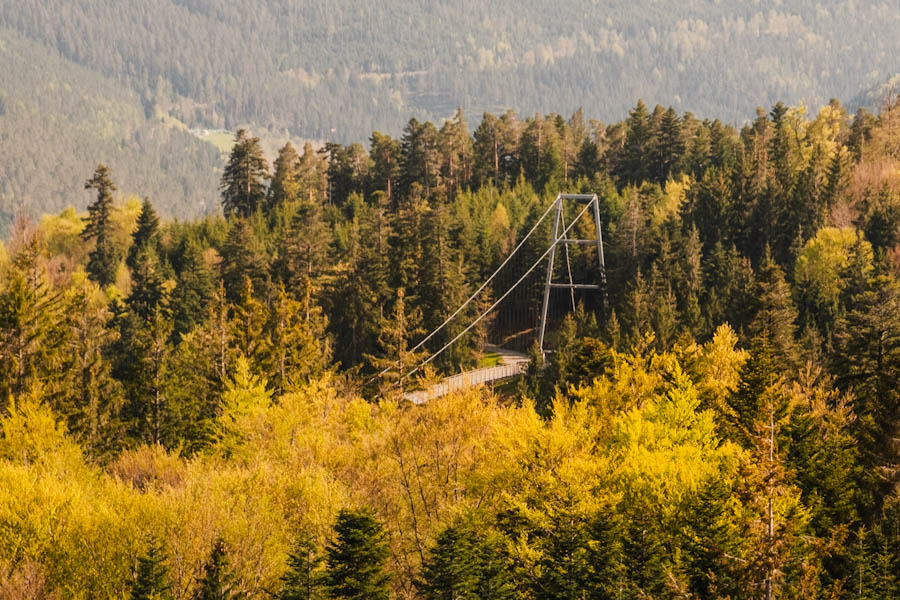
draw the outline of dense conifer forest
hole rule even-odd
[[[192,220],[161,219],[152,198],[140,201],[119,192],[116,170],[104,162],[80,176],[87,209],[17,219],[0,255],[0,598],[147,598],[702,599],[815,598],[890,599],[900,593],[900,103],[849,115],[837,100],[813,113],[780,103],[760,110],[741,128],[638,101],[625,120],[608,125],[574,115],[485,114],[471,128],[463,111],[439,125],[412,117],[397,137],[374,131],[366,144],[284,145],[271,165],[252,131],[240,129],[214,188],[223,212]],[[607,264],[606,303],[580,292],[575,309],[556,298],[546,362],[533,348],[542,281],[529,282],[421,375],[403,376],[457,333],[511,284],[502,276],[421,350],[412,350],[495,270],[560,191],[599,194]],[[416,406],[400,392],[487,361],[488,341],[532,352],[527,373],[497,389],[471,388]],[[597,282],[597,254],[575,246],[568,261],[577,281]],[[523,248],[525,266],[541,255],[551,235],[546,223]],[[587,216],[577,233],[588,238],[595,225]]]

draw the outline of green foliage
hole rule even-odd
[[[73,210],[33,225],[20,219],[0,256],[0,595],[119,598],[138,590],[182,597],[376,597],[481,598],[752,597],[887,597],[896,596],[900,287],[890,219],[878,217],[871,190],[891,189],[889,111],[858,131],[859,155],[848,145],[853,132],[839,103],[830,103],[814,119],[780,104],[741,130],[639,104],[626,122],[606,126],[553,114],[520,120],[513,113],[485,117],[470,139],[462,112],[439,127],[412,119],[401,141],[373,133],[370,154],[359,144],[283,152],[274,181],[245,216],[167,223],[147,201],[114,205],[108,171],[95,173],[96,219],[85,226]],[[394,391],[403,376],[484,310],[546,250],[550,228],[542,226],[476,301],[415,353],[410,351],[428,330],[445,321],[524,237],[557,188],[599,192],[607,263],[606,297],[584,290],[552,296],[550,333],[521,378],[493,391],[467,389],[415,406]],[[531,343],[543,292],[540,275],[529,280],[438,362],[448,374],[478,362],[486,342]],[[113,248],[131,248],[104,289],[85,271],[104,226]],[[574,243],[567,254],[574,281],[597,281],[597,252]],[[849,223],[850,205],[859,209],[857,227],[821,227],[825,223]],[[581,239],[594,233],[589,219],[572,233]],[[156,539],[168,558],[145,545]]]
[[[328,543],[326,560],[328,593],[330,598],[353,600],[380,600],[389,598],[388,585],[391,577],[384,571],[389,554],[385,538],[384,528],[371,511],[365,510],[341,510],[334,526],[334,538]]]
[[[113,198],[111,193],[117,189],[110,178],[109,170],[105,165],[99,164],[92,178],[85,183],[85,189],[94,189],[97,193],[97,200],[88,207],[89,213],[88,221],[81,235],[84,240],[94,240],[94,247],[90,254],[87,266],[87,270],[92,279],[103,288],[115,282],[117,268],[120,257],[120,252],[115,243],[112,218]]]
[[[324,587],[324,573],[322,567],[323,561],[318,549],[312,539],[304,536],[298,539],[294,547],[288,556],[288,569],[281,579],[282,588],[276,597],[280,600],[319,600],[325,598]]]
[[[135,580],[131,590],[130,600],[165,600],[171,598],[171,586],[167,580],[167,569],[165,565],[166,557],[161,548],[155,545],[151,545],[144,556],[138,558]]]
[[[236,592],[233,580],[228,570],[229,568],[227,549],[223,540],[219,538],[215,543],[207,561],[203,566],[202,573],[197,582],[197,588],[193,596],[193,600],[229,600],[240,597]]]
[[[269,178],[268,164],[263,155],[259,137],[248,137],[246,129],[239,129],[236,134],[230,157],[223,172],[220,187],[222,194],[222,206],[226,216],[235,215],[239,217],[248,218],[262,208],[266,193],[263,181]]]
[[[439,534],[428,558],[422,566],[422,579],[416,585],[427,600],[459,599],[464,600],[482,599],[487,600],[502,600],[514,597],[508,557],[502,546],[502,541],[495,532],[479,533],[471,526],[460,525],[449,527]]]

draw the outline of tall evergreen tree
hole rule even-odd
[[[263,205],[266,195],[265,181],[269,178],[269,167],[262,150],[259,137],[250,137],[245,129],[239,129],[236,134],[229,160],[224,169],[220,185],[223,209],[226,215],[235,215],[246,218],[258,211]]]
[[[85,189],[94,189],[97,193],[97,198],[88,208],[89,214],[87,223],[81,235],[84,240],[89,241],[94,240],[94,246],[89,255],[87,271],[92,280],[105,287],[115,282],[120,253],[115,241],[114,224],[112,220],[113,200],[112,193],[116,188],[110,177],[109,169],[104,164],[99,164],[96,169],[92,178],[85,183]]]
[[[267,262],[262,246],[250,223],[247,219],[239,218],[233,224],[222,248],[221,275],[228,300],[234,303],[240,302],[245,286],[245,280],[249,279],[256,293],[263,295],[267,292],[269,280]]]
[[[141,211],[138,217],[137,226],[132,235],[132,242],[126,257],[126,265],[132,270],[136,269],[139,255],[150,250],[160,255],[160,248],[159,219],[149,199],[145,198],[142,204]]]
[[[637,105],[629,113],[629,117],[625,123],[627,133],[622,151],[615,164],[614,173],[621,183],[639,183],[649,179],[648,175],[647,160],[653,139],[653,131],[646,105],[639,99]]]
[[[336,600],[387,600],[390,596],[388,586],[390,578],[385,569],[389,552],[383,527],[370,510],[345,510],[340,511],[334,527],[334,539],[328,543],[326,557],[329,597]]]
[[[207,308],[213,297],[215,290],[214,273],[204,258],[200,245],[192,239],[183,239],[173,260],[177,275],[176,284],[172,294],[173,325],[176,335],[180,336],[185,334],[202,322],[207,313]]]
[[[388,135],[375,131],[370,138],[370,155],[373,161],[373,165],[370,175],[372,183],[371,187],[373,191],[381,190],[385,192],[389,202],[394,206],[396,190],[400,173],[401,150],[399,142]]]
[[[433,547],[422,568],[422,579],[415,584],[426,600],[505,600],[515,596],[507,561],[498,541],[485,535],[479,535],[471,526],[457,525],[449,527],[439,534]]]
[[[292,144],[288,141],[279,151],[278,155],[273,165],[274,171],[267,195],[267,211],[271,213],[273,209],[286,203],[296,201],[300,195],[299,168],[300,158]]]

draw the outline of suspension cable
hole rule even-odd
[[[412,348],[408,352],[414,352],[420,348],[449,323],[485,289],[489,283],[493,280],[512,258],[522,247],[529,237],[534,233],[556,204],[556,200],[550,204],[542,215],[530,230],[513,250],[482,285],[451,315],[446,320]],[[391,370],[391,367],[387,367],[367,381],[367,384]]]
[[[400,379],[405,379],[414,374],[437,357],[445,350],[467,333],[494,309],[504,299],[543,261],[558,242],[558,239],[552,243],[527,271],[496,301],[466,328],[441,348],[421,363],[414,369]],[[584,214],[591,205],[587,203],[582,210],[573,220],[570,224],[563,232],[563,237],[571,229]]]

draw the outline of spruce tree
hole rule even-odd
[[[343,509],[339,514],[334,527],[334,539],[330,541],[327,547],[327,581],[330,598],[337,600],[387,600],[389,596],[389,575],[385,572],[386,563],[389,553],[384,528],[371,511],[366,509],[356,510]]]
[[[422,580],[416,583],[425,600],[486,600],[479,596],[480,568],[479,544],[473,532],[465,527],[451,526],[438,535],[434,546],[422,567]]]
[[[309,536],[300,536],[288,556],[288,569],[281,577],[281,590],[276,596],[278,600],[322,600],[326,597],[325,592],[324,571],[322,567],[323,560],[314,541]]]
[[[256,293],[264,296],[268,289],[269,283],[267,259],[265,255],[261,244],[251,225],[247,219],[240,218],[234,221],[222,248],[221,275],[227,298],[232,303],[240,303],[245,286],[245,280],[249,278]]]
[[[766,251],[758,276],[758,299],[755,313],[748,329],[751,337],[760,336],[767,337],[775,356],[789,368],[797,366],[797,353],[795,335],[798,315],[791,296],[791,290],[785,279],[784,273]]]
[[[64,344],[68,341],[64,326],[60,294],[53,291],[43,270],[39,265],[36,244],[17,254],[0,281],[0,406],[5,406],[9,397],[20,395],[33,386],[51,384],[59,379],[60,362],[64,357]]]
[[[215,292],[214,273],[205,260],[199,244],[193,240],[185,238],[181,243],[173,261],[177,273],[176,286],[172,293],[173,326],[176,336],[182,336],[202,322]]]
[[[90,251],[87,271],[91,279],[97,282],[101,287],[105,287],[115,282],[120,253],[115,243],[114,236],[114,225],[112,221],[113,199],[112,193],[116,188],[110,177],[109,169],[104,164],[99,164],[96,169],[92,178],[85,183],[85,189],[94,189],[97,193],[97,199],[88,207],[89,215],[85,228],[81,234],[82,238],[87,241],[94,240],[94,248]]]
[[[142,253],[151,250],[159,254],[160,250],[159,243],[159,219],[149,199],[145,197],[138,219],[136,228],[132,236],[132,242],[126,258],[126,265],[133,270],[136,268],[138,256]]]
[[[423,337],[425,333],[419,325],[422,317],[417,309],[407,310],[404,289],[399,287],[391,316],[383,319],[378,340],[380,348],[379,355],[366,355],[367,360],[379,376],[383,389],[395,389],[405,383],[403,377],[425,358],[423,351],[412,352],[413,341]]]
[[[299,197],[299,166],[300,158],[292,144],[288,141],[281,149],[273,165],[274,171],[268,191],[267,202],[267,210],[270,214],[274,209],[288,202],[295,202]]]
[[[639,183],[649,179],[648,159],[650,147],[653,142],[653,131],[646,105],[640,99],[634,109],[629,112],[629,117],[625,123],[627,132],[625,142],[614,168],[614,173],[622,183]]]
[[[264,156],[258,137],[249,137],[246,129],[239,129],[236,134],[232,151],[223,173],[220,188],[222,195],[222,205],[226,216],[235,215],[242,217],[249,217],[262,207],[266,194],[265,182],[269,177],[269,168]]]
[[[146,555],[138,558],[136,578],[131,590],[130,600],[168,600],[172,598],[171,585],[168,580],[168,570],[165,564],[166,557],[161,547],[152,544],[148,549]]]
[[[227,549],[223,540],[219,538],[215,543],[211,553],[202,570],[202,576],[198,579],[196,589],[193,596],[193,600],[231,600],[239,597],[235,592],[233,581],[228,569]]]
[[[330,266],[328,261],[332,234],[322,217],[320,205],[303,199],[297,207],[289,226],[282,236],[279,245],[279,256],[274,266],[277,275],[291,294],[302,302],[306,315],[312,314],[319,302],[317,295],[320,287],[319,282]]]
[[[649,156],[644,158],[650,161],[649,173],[655,183],[664,184],[669,177],[673,175],[678,164],[684,152],[685,145],[682,136],[680,121],[674,109],[670,106],[663,114],[658,126],[658,130],[649,150]]]
[[[372,189],[384,191],[389,202],[394,206],[397,183],[400,175],[400,146],[398,141],[375,130],[370,137],[370,155],[373,160],[373,166],[370,173]]]

